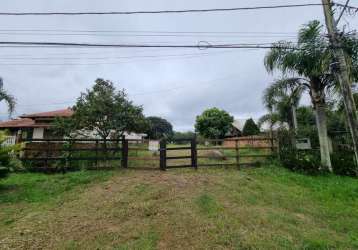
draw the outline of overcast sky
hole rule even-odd
[[[262,63],[267,50],[233,49],[220,50],[176,49],[165,49],[63,48],[0,48],[0,75],[4,80],[5,88],[16,97],[18,104],[14,116],[25,113],[62,109],[73,105],[80,92],[91,87],[96,78],[108,79],[114,82],[117,88],[124,88],[135,103],[144,106],[145,114],[164,117],[171,122],[176,130],[192,130],[195,117],[205,109],[213,106],[226,110],[237,118],[259,117],[265,112],[261,100],[262,92],[278,75],[268,75]],[[109,43],[129,43],[196,44],[200,41],[206,41],[210,43],[266,43],[281,40],[295,40],[297,30],[304,24],[314,19],[324,20],[321,6],[300,8],[218,13],[114,16],[46,16],[0,17],[0,41],[43,41]],[[320,3],[320,0],[228,0],[224,1],[210,0],[150,0],[104,0],[100,1],[78,0],[0,0],[0,12],[13,11],[27,12],[32,11],[124,11],[147,10],[244,7],[248,6],[305,3]],[[342,24],[349,24],[351,30],[357,27],[357,17],[347,17],[342,20]],[[6,107],[1,103],[0,108],[1,119],[6,119]],[[229,32],[227,33],[182,33],[184,32]],[[352,0],[351,5],[358,5],[358,0]]]

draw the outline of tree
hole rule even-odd
[[[248,136],[257,135],[260,133],[260,129],[259,128],[256,124],[252,118],[249,118],[245,123],[242,131],[244,136]]]
[[[60,138],[60,137],[64,136],[70,138],[74,138],[79,134],[81,133],[81,129],[78,125],[76,121],[76,120],[71,117],[59,117],[54,119],[53,125],[51,128],[52,131],[54,135]]]
[[[170,138],[173,134],[173,128],[172,124],[165,119],[164,119],[160,117],[151,116],[146,118],[148,123],[148,129],[146,132],[149,137],[149,138],[153,139]]]
[[[278,124],[280,125],[284,124],[283,123],[279,114],[271,111],[271,112],[260,117],[258,121],[257,126],[260,128],[262,128],[263,124],[268,124],[269,126],[270,137],[273,137],[273,127]]]
[[[268,71],[272,72],[276,69],[280,70],[285,74],[295,74],[299,76],[292,78],[292,84],[308,91],[310,95],[312,104],[315,110],[316,121],[320,145],[321,161],[321,166],[332,172],[327,131],[326,104],[326,92],[335,85],[335,81],[334,77],[330,72],[330,65],[332,60],[332,56],[329,50],[327,41],[322,33],[322,25],[317,21],[312,21],[300,30],[298,36],[298,42],[296,46],[289,42],[278,42],[275,46],[265,57],[265,65]]]
[[[188,141],[183,141],[189,139],[197,137],[196,136],[196,134],[194,132],[190,131],[184,132],[174,131],[172,137],[169,139],[171,140],[176,144],[186,144],[187,142]]]
[[[6,177],[10,171],[16,161],[13,156],[18,152],[21,150],[22,145],[21,144],[11,145],[7,145],[3,143],[6,141],[8,135],[8,131],[0,131],[0,178]]]
[[[8,107],[8,111],[10,115],[13,111],[14,111],[16,103],[15,99],[12,95],[8,94],[6,90],[3,87],[3,80],[0,76],[0,102],[5,101]]]
[[[290,130],[296,132],[297,128],[297,119],[296,110],[300,100],[303,90],[302,86],[296,84],[297,78],[283,78],[272,83],[269,87],[265,89],[263,97],[263,102],[266,107],[274,117],[277,121],[286,122],[289,126]]]
[[[212,108],[206,110],[200,115],[196,117],[196,121],[195,128],[197,132],[204,137],[210,139],[220,139],[225,137],[225,135],[230,129],[234,120],[230,114],[223,110],[216,108]]]
[[[110,135],[117,139],[121,138],[125,132],[143,132],[146,124],[144,115],[142,114],[143,109],[141,106],[137,106],[128,100],[126,93],[122,90],[117,91],[112,82],[101,79],[97,79],[92,89],[89,89],[79,97],[73,109],[74,113],[72,117],[57,121],[58,131],[66,134],[86,132],[94,132],[98,135],[105,141]]]

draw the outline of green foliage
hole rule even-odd
[[[153,139],[170,138],[173,134],[173,128],[172,124],[165,119],[164,119],[160,117],[151,116],[146,118],[148,123],[148,129],[146,132],[149,138]]]
[[[343,113],[345,109],[344,106],[343,98],[342,97],[338,104],[338,107],[337,107],[339,111]],[[354,93],[353,92],[353,97],[357,111],[358,109],[358,92]]]
[[[11,170],[15,167],[17,167],[18,162],[16,158],[15,154],[20,151],[22,145],[20,144],[13,145],[11,146],[7,146],[3,145],[4,141],[5,141],[8,134],[7,131],[0,131],[0,178],[6,176],[9,172]]]
[[[0,102],[5,101],[8,107],[8,111],[10,115],[15,109],[16,102],[15,98],[6,91],[3,87],[3,80],[0,76]]]
[[[7,176],[9,172],[9,169],[6,167],[0,167],[0,178],[3,178]]]
[[[256,124],[252,118],[251,118],[246,121],[244,126],[243,129],[242,134],[245,136],[258,135],[260,133],[260,129],[259,128]]]
[[[298,108],[297,109],[297,116],[298,126],[297,137],[300,138],[309,138],[311,143],[312,148],[317,149],[319,148],[319,143],[318,134],[316,126],[315,116],[313,108],[308,106],[302,106]]]
[[[327,127],[325,120],[325,115],[323,110],[326,106],[326,98],[327,94],[331,94],[333,90],[340,90],[333,72],[334,72],[334,64],[331,63],[335,61],[329,41],[324,35],[324,29],[318,20],[313,20],[299,30],[297,45],[291,42],[284,41],[276,43],[274,48],[269,51],[265,58],[265,62],[266,69],[270,72],[277,70],[281,71],[284,76],[288,74],[299,76],[293,86],[301,88],[309,93],[313,107],[321,111],[316,113],[317,119],[317,126],[323,130]],[[354,40],[353,43],[345,42],[343,47],[346,51],[347,60],[351,67],[350,72],[353,79],[357,78],[357,69],[356,65],[358,65],[357,48],[358,43]],[[320,145],[322,154],[322,164],[329,165],[330,159],[328,152],[328,148],[326,135],[326,131],[322,131],[320,141],[324,144]],[[352,40],[347,37],[346,40]]]
[[[323,172],[320,166],[320,157],[318,147],[318,141],[317,134],[314,127],[308,123],[313,123],[310,117],[312,115],[309,107],[300,107],[298,114],[306,114],[306,117],[299,115],[298,119],[307,121],[306,126],[300,126],[299,137],[307,137],[311,139],[312,150],[297,150],[292,142],[295,135],[289,131],[281,130],[278,134],[280,149],[280,160],[283,166],[291,170],[309,174],[318,174]],[[333,147],[333,152],[331,155],[333,173],[337,175],[350,176],[357,176],[357,169],[355,165],[353,152],[339,147]],[[338,138],[332,136],[333,146],[337,143]]]
[[[57,120],[55,128],[58,134],[61,133],[68,135],[75,131],[78,133],[85,131],[93,131],[99,135],[102,139],[106,139],[114,130],[115,132],[114,137],[118,138],[122,136],[124,132],[143,132],[146,124],[145,118],[142,112],[144,108],[135,105],[128,99],[126,93],[122,90],[117,91],[112,82],[101,79],[97,79],[95,84],[92,89],[88,89],[86,92],[81,94],[73,108],[75,114],[70,118]]]
[[[54,121],[51,129],[53,133],[56,137],[60,138],[64,136],[70,138],[76,136],[76,131],[81,128],[79,128],[77,123],[76,120],[71,117],[56,117]]]
[[[282,124],[280,116],[278,113],[269,113],[264,115],[259,118],[257,126],[260,128],[264,125],[262,124],[268,123],[271,128],[277,124]]]
[[[329,49],[329,42],[325,37],[321,35],[323,32],[323,27],[318,20],[314,20],[305,25],[299,32],[297,46],[290,42],[282,42],[276,43],[277,47],[271,50],[267,55],[265,59],[265,65],[268,71],[273,71],[274,69],[278,69],[285,73],[297,73],[298,75],[306,77],[312,80],[314,78],[318,78],[311,87],[317,91],[322,90],[331,82],[328,81],[333,79],[332,75],[328,74],[332,60],[332,55]],[[299,50],[292,50],[291,47],[299,47]]]
[[[206,110],[200,115],[196,117],[196,121],[195,128],[197,132],[201,135],[206,138],[213,139],[219,139],[224,138],[225,135],[230,129],[234,120],[230,114],[223,110],[216,108],[212,108]]]
[[[341,150],[333,153],[331,158],[332,160],[333,169],[335,174],[340,175],[347,176],[351,176],[353,177],[358,176],[357,169],[355,165],[354,156],[354,152],[346,150]]]
[[[297,109],[298,130],[297,134],[299,138],[306,137],[310,138],[311,142],[313,148],[319,148],[319,144],[316,125],[314,111],[312,107],[306,106],[302,106]],[[327,105],[326,113],[327,115],[327,127],[328,133],[331,138],[335,136],[337,131],[338,132],[346,131],[345,119],[343,110],[337,109],[332,105]]]
[[[293,107],[297,107],[302,94],[304,89],[300,81],[302,80],[299,78],[283,78],[274,82],[269,86],[265,90],[263,96],[263,102],[266,107],[275,118],[275,124],[279,121],[282,123],[287,122],[291,130],[293,128],[294,120],[292,109]]]
[[[347,35],[346,36],[342,36],[343,46],[344,51],[345,49],[347,63],[350,68],[350,71],[353,82],[357,82],[358,78],[358,40],[355,36]],[[357,103],[356,101],[356,105],[358,105]]]
[[[175,140],[180,140],[193,138],[197,135],[195,133],[191,131],[183,132],[174,131],[174,132],[171,138],[170,139],[174,141],[174,142],[179,144],[182,142],[178,142]],[[184,142],[182,143],[186,143],[188,142]]]
[[[299,151],[293,150],[295,151],[290,151],[282,152],[282,162],[285,167],[294,171],[303,172],[309,174],[317,174],[321,171],[320,168],[320,158],[318,154],[314,152],[306,151]]]

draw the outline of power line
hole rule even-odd
[[[97,60],[118,59],[122,59],[143,58],[148,58],[169,57],[188,56],[205,55],[209,55],[221,53],[230,53],[234,51],[232,50],[228,50],[230,51],[223,51],[207,53],[197,53],[177,54],[173,54],[153,55],[148,55],[128,56],[123,56],[115,57],[117,56],[107,57],[56,57],[6,57],[0,56],[0,60],[50,60],[54,59],[65,60]]]
[[[345,5],[342,10],[339,16],[336,21],[336,25],[337,24],[341,21],[340,20],[342,17],[346,9],[347,8],[350,1],[351,0],[347,0]]]
[[[81,65],[83,66],[110,65],[115,65],[128,63],[146,61],[162,61],[176,59],[190,59],[197,58],[205,56],[209,56],[213,54],[211,53],[206,53],[208,54],[204,54],[189,56],[175,57],[155,59],[149,59],[125,61],[109,62],[105,62],[85,63],[71,63],[73,62],[67,63],[9,63],[0,63],[0,65],[9,66],[77,66]],[[222,51],[221,53],[227,52],[231,52],[232,54],[232,51]],[[246,49],[249,50],[257,50],[255,49]]]
[[[27,33],[19,32],[0,32],[0,35],[14,35],[19,36],[17,35],[28,36],[91,36],[114,37],[176,37],[174,38],[181,37],[224,37],[247,38],[285,38],[296,38],[296,35],[289,35],[267,34],[263,34],[261,35],[257,34],[251,35],[253,34],[247,34],[243,35],[235,34],[231,35],[223,34],[180,34],[142,34],[116,34],[110,33],[112,34],[94,33],[35,33],[31,32]]]
[[[345,4],[335,3],[331,5],[333,5],[343,8],[343,12],[347,9],[351,11],[358,11],[358,7],[348,5],[349,1]]]
[[[60,29],[0,29],[0,32],[63,32],[86,33],[147,33],[151,34],[152,33],[156,33],[161,34],[159,33],[170,34],[292,34],[296,36],[297,32],[280,32],[258,31],[177,31],[157,30],[159,31],[151,30],[86,30]]]
[[[76,55],[98,55],[99,53],[100,52],[95,51],[79,52],[78,50],[74,50],[76,51],[69,52],[51,53],[46,53],[41,55],[46,56],[59,56],[64,55],[62,56],[69,55],[71,56]],[[131,51],[131,53],[138,54],[139,52],[139,54],[143,52],[159,52],[168,51],[168,49],[162,49],[155,48],[151,49],[144,49]],[[14,54],[0,54],[0,58],[8,57],[12,57],[29,56],[33,56],[30,54],[20,54],[16,53]],[[100,54],[109,54],[114,55],[112,54],[118,53],[118,50],[109,51],[105,51],[101,50],[100,53]],[[172,49],[169,51],[173,51]],[[38,54],[37,52],[36,55]],[[0,47],[1,49],[1,45]]]
[[[218,12],[237,11],[259,10],[266,9],[292,8],[303,7],[308,7],[321,6],[324,4],[312,3],[305,4],[280,5],[260,6],[245,7],[223,8],[201,9],[194,9],[172,10],[164,10],[142,11],[113,11],[101,12],[97,11],[91,12],[0,12],[0,15],[5,16],[39,16],[60,15],[72,15],[70,16],[79,15],[122,15],[145,14],[169,14],[192,13]]]
[[[188,48],[207,49],[211,48],[220,49],[244,49],[248,48],[263,49],[284,48],[282,46],[274,45],[267,45],[267,43],[262,44],[256,43],[258,44],[211,44],[205,41],[201,41],[196,45],[187,45],[179,44],[175,45],[161,44],[109,44],[87,43],[75,43],[53,42],[31,42],[9,41],[1,42],[0,41],[0,45],[10,45],[25,46],[44,47],[60,46],[69,47],[94,47],[128,48]],[[287,47],[287,49],[298,49],[291,47]]]

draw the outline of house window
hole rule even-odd
[[[44,128],[34,128],[33,133],[33,139],[43,139],[44,137]]]

